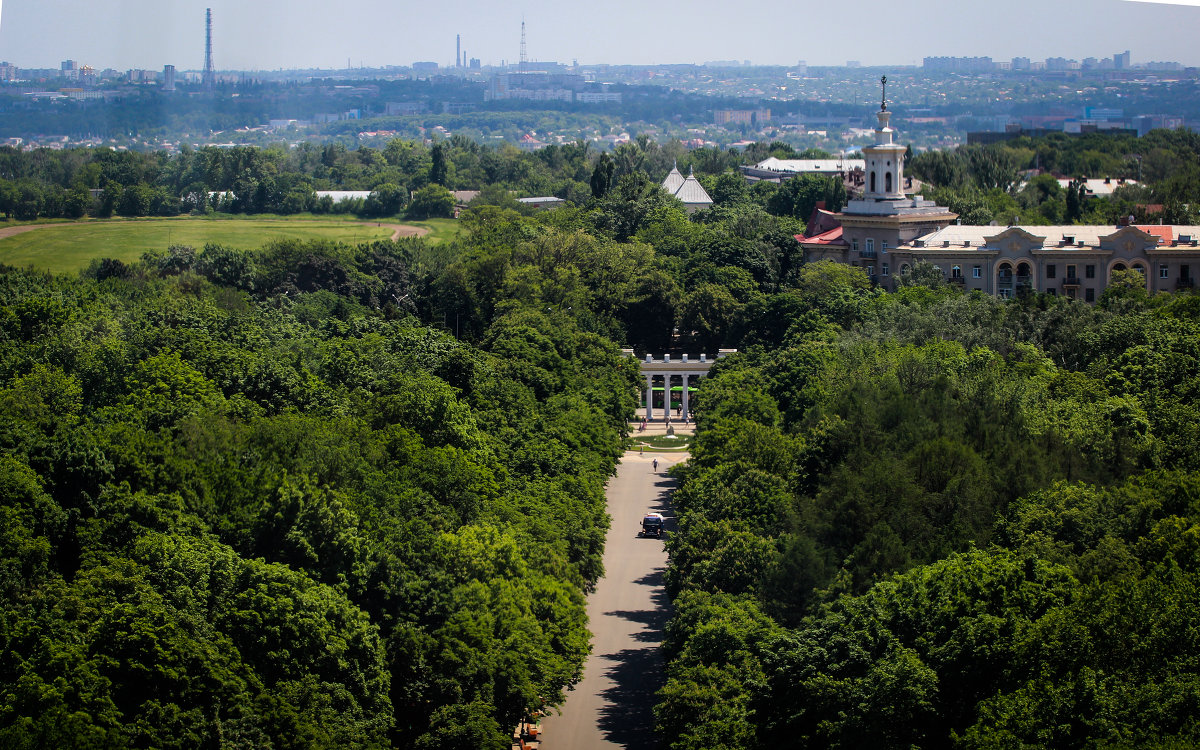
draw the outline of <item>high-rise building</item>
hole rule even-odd
[[[1127,49],[1124,53],[1115,54],[1113,57],[1114,67],[1119,70],[1128,69],[1130,66],[1130,53]]]
[[[168,64],[163,67],[162,91],[166,92],[171,92],[175,91],[175,66]]]

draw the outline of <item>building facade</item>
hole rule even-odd
[[[1027,290],[1094,301],[1110,283],[1116,271],[1133,270],[1142,273],[1148,293],[1193,289],[1200,262],[1200,226],[966,226],[956,223],[957,216],[946,208],[904,193],[903,147],[895,142],[885,99],[879,113],[874,145],[864,148],[866,183],[862,199],[849,201],[843,212],[821,217],[808,235],[797,237],[808,261],[831,260],[863,268],[874,283],[893,292],[902,277],[922,261],[934,265],[953,285],[1008,298]]]
[[[1003,227],[951,225],[896,248],[889,256],[901,277],[918,262],[929,262],[942,271],[947,280],[964,288],[1008,298],[1024,290],[1093,301],[1106,289],[1116,271],[1133,270],[1142,273],[1148,293],[1162,291],[1173,292],[1194,287],[1194,277],[1200,270],[1200,226],[1017,226]],[[899,278],[892,278],[884,286],[893,290]]]

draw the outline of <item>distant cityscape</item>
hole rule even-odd
[[[650,78],[680,70],[739,69],[779,70],[782,66],[756,66],[749,60],[708,61],[702,64],[622,65],[523,61],[488,67],[459,49],[457,64],[446,66],[433,61],[415,61],[410,64],[336,69],[292,69],[273,71],[214,71],[219,83],[235,85],[268,81],[285,82],[309,81],[315,78],[336,78],[404,80],[444,74],[489,79],[489,98],[554,99],[555,95],[533,91],[574,90],[582,82],[594,82],[597,75],[609,74]],[[1200,70],[1174,61],[1132,62],[1129,50],[1102,58],[1090,57],[1079,60],[1057,57],[1036,60],[1024,56],[1002,61],[987,57],[925,56],[920,69],[926,72],[972,74],[1001,72],[1033,74],[1040,73],[1110,73],[1113,80],[1137,80],[1160,73],[1173,73],[1194,80]],[[9,62],[0,62],[0,83],[11,85],[79,85],[86,88],[117,84],[153,84],[173,92],[176,84],[201,85],[206,72],[202,69],[177,71],[176,66],[167,63],[160,69],[100,69],[68,58],[57,68],[23,68]],[[786,69],[802,77],[808,73],[808,64],[802,60]],[[518,81],[533,82],[542,76],[547,85],[537,87],[521,86]],[[855,69],[863,67],[858,61],[848,60],[844,68]],[[915,66],[889,65],[888,69],[911,69]],[[834,69],[838,66],[821,66],[821,69]]]
[[[519,60],[492,67],[469,55],[460,36],[454,37],[454,64],[418,60],[406,65],[265,71],[215,70],[212,59],[212,13],[206,14],[205,67],[115,70],[68,58],[56,69],[27,68],[0,62],[0,142],[22,148],[94,145],[174,151],[185,144],[261,144],[272,141],[339,140],[362,144],[395,137],[431,139],[460,134],[485,142],[508,142],[526,151],[583,139],[609,149],[642,134],[658,140],[678,139],[688,148],[739,148],[764,138],[844,154],[869,142],[870,130],[860,116],[878,72],[849,59],[845,66],[755,66],[748,60],[720,60],[699,64],[635,65],[544,62],[527,59],[523,24]],[[988,143],[1025,134],[1115,132],[1143,135],[1153,129],[1196,128],[1200,123],[1199,69],[1168,61],[1136,62],[1126,50],[1103,57],[993,60],[989,57],[925,57],[922,64],[882,68],[895,81],[897,118],[914,149],[943,148],[962,143]],[[154,137],[143,134],[141,128],[96,126],[116,118],[72,118],[76,107],[137,111],[157,101],[165,113],[195,111],[208,98],[239,103],[223,127],[200,128],[157,122]],[[558,126],[515,113],[535,109],[563,111],[563,122]],[[480,113],[499,113],[484,124]]]

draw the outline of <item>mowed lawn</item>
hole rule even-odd
[[[397,221],[371,222],[345,219],[267,218],[195,218],[94,221],[39,225],[34,229],[0,239],[0,263],[18,267],[30,266],[54,272],[77,272],[98,258],[115,258],[127,263],[137,261],[146,251],[164,251],[172,244],[189,245],[199,249],[210,242],[240,249],[256,250],[272,239],[287,238],[309,239],[322,238],[353,244],[392,237]],[[431,230],[430,238],[445,239],[457,229],[452,219],[412,223]]]

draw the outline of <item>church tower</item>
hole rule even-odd
[[[905,199],[903,176],[903,161],[906,148],[894,142],[894,132],[889,124],[891,113],[887,110],[886,89],[887,79],[885,75],[881,80],[883,93],[880,110],[877,114],[878,124],[875,130],[875,145],[862,148],[866,164],[864,200],[901,200]]]

